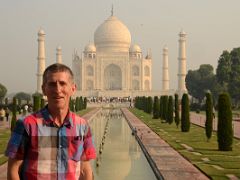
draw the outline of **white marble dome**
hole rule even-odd
[[[130,52],[132,52],[137,53],[135,52],[140,53],[142,52],[140,46],[136,44],[132,45],[130,48]]]
[[[128,52],[131,42],[131,35],[128,29],[118,18],[114,16],[111,16],[101,24],[96,30],[94,34],[94,42],[98,51],[117,52]]]
[[[96,48],[94,44],[90,43],[91,44],[86,45],[84,51],[87,52],[96,52]]]

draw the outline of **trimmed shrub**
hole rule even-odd
[[[174,108],[175,113],[175,117],[174,118],[176,126],[178,127],[180,122],[179,111],[179,105],[178,94],[175,94],[175,110]]]
[[[160,96],[160,107],[159,116],[162,120],[163,118],[163,96]]]
[[[79,109],[80,107],[79,111],[80,110],[84,109],[84,103],[83,98],[84,97],[80,96],[79,103]]]
[[[43,97],[36,95],[34,96],[33,97],[33,111],[35,112],[39,110],[40,110],[41,106],[41,98]]]
[[[44,98],[41,98],[41,108],[44,108],[45,106],[45,102]]]
[[[189,101],[188,94],[184,93],[182,97],[181,106],[182,107],[181,110],[182,110],[181,113],[181,131],[184,132],[189,132],[190,128],[190,123],[189,108]]]
[[[88,108],[87,107],[87,99],[88,98],[84,97],[84,109]]]
[[[210,139],[212,135],[213,125],[213,102],[211,93],[207,92],[206,95],[206,103],[205,107],[206,113],[205,130],[206,135],[208,140]]]
[[[147,113],[150,114],[152,113],[152,108],[153,104],[152,97],[150,96],[148,97],[147,98],[147,103],[146,101],[147,107]]]
[[[218,143],[218,147],[220,151],[232,151],[233,136],[232,121],[232,115],[231,104],[229,96],[227,93],[223,93],[219,95],[218,102],[218,129],[217,133]]]
[[[163,117],[162,119],[166,121],[167,121],[168,111],[168,96],[164,95],[166,96],[163,96],[163,115],[162,113]]]
[[[15,96],[13,99],[12,109],[12,113],[11,126],[11,131],[13,131],[16,125],[17,117],[17,99]]]
[[[167,110],[168,108],[167,112],[168,116],[167,114],[167,122],[170,124],[172,124],[173,120],[173,97],[171,96],[169,96],[168,101],[168,106]]]
[[[153,111],[153,119],[158,119],[159,117],[159,113],[160,105],[158,96],[154,96]]]

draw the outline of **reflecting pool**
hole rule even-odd
[[[98,115],[94,117],[90,123],[92,130],[98,158],[92,162],[91,160],[95,180],[152,180],[156,179],[155,175],[150,166],[138,143],[133,135],[131,130],[122,113],[119,109],[103,109]]]

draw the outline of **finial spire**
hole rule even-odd
[[[113,5],[112,3],[111,15],[112,17],[113,15]]]

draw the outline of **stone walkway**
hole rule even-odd
[[[205,180],[209,178],[193,165],[189,161],[184,158],[176,151],[172,148],[163,140],[146,125],[141,121],[126,108],[121,108],[126,118],[129,122],[131,126],[137,130],[137,138],[146,150],[148,153],[150,158],[151,164],[155,170],[157,170],[161,174],[164,179],[169,180]],[[161,179],[161,177],[158,178]]]

